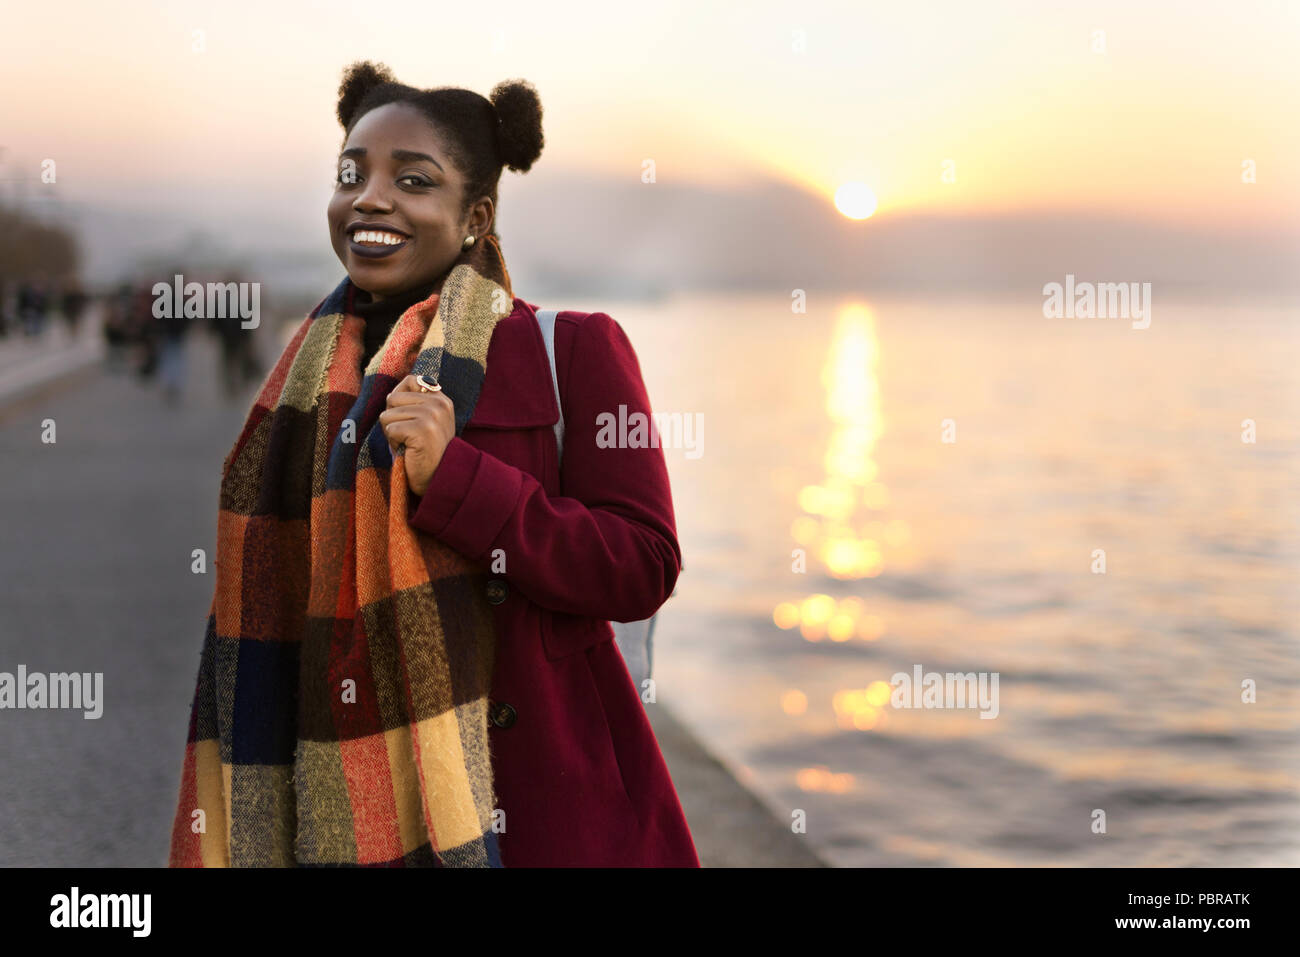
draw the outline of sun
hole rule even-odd
[[[835,206],[842,214],[851,219],[862,220],[870,217],[877,210],[877,199],[873,191],[863,182],[851,181],[843,184],[837,189],[834,199]]]

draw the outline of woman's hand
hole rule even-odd
[[[444,392],[426,392],[421,390],[414,375],[408,375],[388,394],[386,410],[379,415],[379,422],[395,456],[400,446],[405,445],[405,467],[409,489],[416,495],[423,495],[450,441],[455,435],[454,405]]]

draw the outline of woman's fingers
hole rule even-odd
[[[429,415],[436,414],[436,409],[430,403],[406,403],[395,405],[382,411],[379,415],[380,422],[409,418],[422,418]]]
[[[423,387],[420,381],[420,377],[413,374],[409,374],[399,381],[390,394],[399,393],[414,393],[419,395],[428,396],[438,395],[442,394],[440,390],[430,390]]]
[[[418,377],[411,375],[401,380],[386,397],[386,409],[379,414],[379,421],[389,445],[396,454],[402,446],[414,443],[408,451],[437,449],[443,445],[447,436],[454,430],[454,403],[443,391],[433,392],[421,390]]]
[[[390,396],[395,393],[416,392],[420,391],[417,383],[416,376],[412,374],[408,374],[401,380],[398,383],[390,393]]]
[[[383,425],[383,430],[387,441],[391,449],[395,452],[404,444],[417,434],[416,427],[411,424],[411,420],[403,420]]]
[[[411,392],[404,392],[398,393],[396,389],[388,394],[387,402],[389,408],[402,405],[419,404],[427,404],[436,405],[442,402],[451,403],[451,399],[442,392],[433,393]]]

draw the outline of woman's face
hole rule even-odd
[[[447,155],[429,121],[418,110],[403,104],[388,104],[367,112],[354,126],[340,154],[335,190],[327,207],[332,246],[354,284],[379,300],[433,281],[448,271],[461,253],[464,238],[472,233],[479,239],[491,229],[492,203],[485,196],[461,218],[464,177]]]

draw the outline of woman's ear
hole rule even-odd
[[[491,198],[484,196],[469,209],[468,226],[474,234],[480,237],[486,236],[492,230],[495,211]]]

